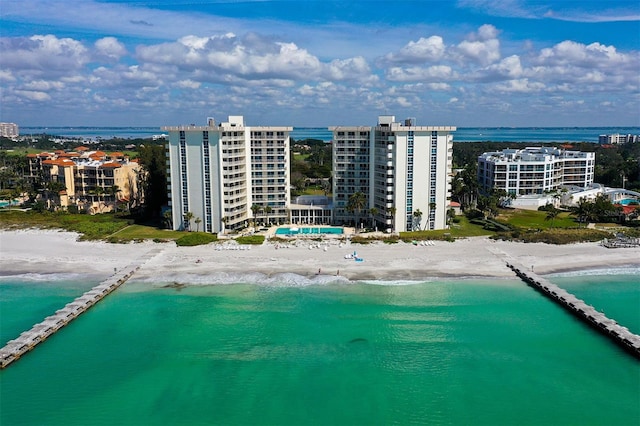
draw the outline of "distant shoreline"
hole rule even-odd
[[[454,135],[454,142],[484,142],[541,143],[545,142],[552,143],[578,142],[597,143],[599,135],[616,133],[627,134],[640,134],[640,126],[601,126],[599,127],[458,127]],[[20,128],[20,135],[47,133],[53,136],[94,139],[98,137],[106,140],[114,137],[126,139],[133,138],[151,138],[155,135],[163,133],[160,127],[132,127],[122,126],[108,127],[86,126],[25,126]],[[297,140],[310,138],[328,141],[332,139],[332,133],[325,127],[295,127],[290,136]]]

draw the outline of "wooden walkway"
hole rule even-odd
[[[619,324],[572,294],[543,278],[511,259],[504,253],[494,250],[488,249],[497,256],[503,258],[507,266],[515,272],[518,277],[519,277],[529,285],[560,305],[575,316],[610,339],[632,355],[640,360],[640,336],[631,332],[625,327]]]
[[[29,330],[24,332],[17,338],[8,342],[0,351],[0,368],[5,368],[62,328],[71,321],[85,312],[125,282],[145,263],[160,252],[160,247],[151,250],[131,264],[124,268],[82,295],[58,310],[52,315],[47,317],[41,322],[35,325]]]

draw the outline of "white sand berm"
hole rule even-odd
[[[150,242],[123,244],[77,241],[78,234],[59,231],[29,229],[14,231],[0,231],[0,275],[76,273],[92,275],[109,275],[117,268],[123,267],[154,247],[162,248],[161,253],[152,259],[137,272],[135,278],[151,281],[165,282],[185,274],[205,277],[220,275],[239,275],[257,273],[267,276],[288,273],[311,277],[320,271],[322,275],[343,277],[352,280],[419,280],[438,277],[514,277],[512,271],[505,267],[504,260],[492,253],[496,251],[504,252],[516,261],[542,274],[564,271],[624,267],[640,267],[640,248],[607,249],[596,243],[585,243],[565,245],[532,244],[496,241],[481,236],[452,242],[436,241],[430,245],[372,243],[367,245],[353,244],[340,244],[337,240],[328,242],[298,241],[296,246],[285,247],[268,243],[248,249],[231,249],[228,242],[223,249],[217,244],[192,247],[178,247],[173,243],[156,243]],[[355,252],[364,261],[360,262],[344,257]]]

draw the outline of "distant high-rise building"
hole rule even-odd
[[[594,182],[595,153],[591,152],[570,151],[549,147],[528,147],[524,149],[506,149],[501,151],[484,153],[478,157],[478,181],[483,192],[487,193],[495,188],[504,190],[508,193],[515,195],[541,194],[558,190],[563,186],[571,186],[583,188],[589,188]]]
[[[188,213],[202,221],[202,231],[216,233],[224,229],[239,229],[247,226],[251,218],[267,223],[284,223],[289,221],[288,210],[290,198],[289,148],[291,127],[273,126],[245,126],[243,116],[229,116],[228,121],[216,125],[212,117],[207,119],[207,126],[168,126],[161,129],[169,134],[167,146],[169,202],[173,220],[173,229],[194,229],[193,223],[188,222]]]
[[[17,124],[13,123],[0,122],[0,137],[11,138],[15,138],[19,136],[19,128]]]
[[[614,145],[618,144],[622,144],[636,142],[640,141],[640,135],[628,134],[627,135],[615,133],[616,134],[600,135],[599,138],[599,144]]]
[[[453,126],[415,126],[415,119],[408,119],[403,123],[397,123],[394,116],[379,116],[377,126],[337,126],[328,128],[333,132],[333,177],[334,221],[338,225],[372,220],[376,227],[385,231],[409,231],[417,229],[444,229],[447,225],[447,211],[449,207],[452,159]],[[353,200],[354,194],[363,198],[362,208],[354,210]]]

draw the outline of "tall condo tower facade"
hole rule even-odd
[[[377,126],[338,126],[329,128],[333,133],[333,174],[334,220],[337,224],[355,223],[361,219],[373,221],[379,230],[389,231],[407,231],[419,229],[444,229],[447,225],[447,212],[450,203],[453,133],[457,127],[449,126],[416,126],[412,118],[398,124],[393,116],[385,115],[379,117]],[[354,195],[364,198],[362,208],[354,209],[354,204],[349,202]]]
[[[289,148],[291,127],[264,126],[250,127],[245,125],[243,116],[230,116],[228,121],[216,125],[213,119],[208,119],[208,126],[168,126],[161,129],[169,134],[166,149],[168,168],[168,195],[173,221],[173,230],[194,228],[188,216],[193,216],[193,221],[202,222],[202,231],[216,233],[224,229],[239,229],[245,227],[253,216],[262,215],[262,220],[271,223],[283,223],[288,221],[288,214],[290,185]]]

